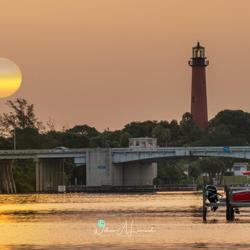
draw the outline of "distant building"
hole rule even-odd
[[[130,138],[129,141],[129,147],[132,148],[153,148],[157,146],[157,139],[155,138],[143,137],[145,138]]]
[[[239,163],[234,163],[233,166],[233,171],[235,176],[243,176],[243,172],[246,171],[247,171],[248,167],[248,163],[244,162],[237,162]]]

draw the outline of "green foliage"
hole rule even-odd
[[[179,163],[178,165],[178,161],[164,161],[166,160],[159,162],[158,167],[158,175],[155,181],[155,183],[156,185],[171,184],[181,183],[186,177],[186,175],[184,173],[184,166],[181,167]]]
[[[181,146],[181,134],[180,127],[177,121],[176,120],[172,120],[169,125],[169,127],[171,134],[171,139],[169,147],[170,146]]]
[[[155,138],[157,138],[157,141],[158,145],[163,147],[168,145],[169,142],[171,138],[171,132],[169,128],[166,128],[159,124],[160,125],[155,126],[152,132],[152,136]]]
[[[104,132],[99,134],[99,135],[92,138],[91,137],[90,143],[90,147],[120,147],[121,138],[122,132],[118,130],[116,131],[112,131],[114,132],[108,131],[104,131]]]
[[[66,129],[66,133],[68,133],[78,135],[84,136],[88,138],[91,138],[99,135],[101,133],[99,132],[93,127],[91,127],[87,125],[78,125],[74,126],[74,127],[67,130]]]
[[[192,160],[188,159],[181,159],[177,160],[163,160],[158,163],[158,174],[156,179],[155,180],[155,185],[174,184],[183,184],[192,183],[192,179],[189,178],[191,177],[187,175],[187,171]]]
[[[157,124],[157,121],[146,121],[142,122],[132,122],[126,125],[125,126],[123,130],[124,132],[128,132],[132,137],[150,137],[152,136],[152,132],[154,128]]]
[[[217,183],[221,183],[222,182],[222,178],[227,171],[227,169],[232,169],[233,164],[233,160],[231,159],[226,159],[214,157],[211,158],[207,157],[208,158],[203,158],[199,159],[193,163],[191,165],[191,170],[192,168],[196,169],[197,173],[193,173],[191,172],[192,175],[197,178],[198,177],[197,175],[199,170],[200,170],[200,174],[203,173],[207,173],[209,177],[209,182],[212,183],[214,178],[217,182]]]
[[[17,147],[17,149],[38,149],[42,146],[39,146],[42,144],[43,140],[44,137],[40,134],[37,128],[27,128],[29,127],[21,129],[19,128],[18,127],[15,131],[16,135]]]
[[[196,181],[201,174],[202,174],[202,170],[200,166],[198,161],[196,161],[192,162],[189,166],[188,171],[189,176],[193,177]]]
[[[123,147],[128,147],[129,145],[129,138],[133,137],[127,132],[123,132],[122,134],[121,132],[120,141],[120,146]]]
[[[34,164],[33,160],[16,160],[15,162],[14,160],[13,174],[16,186],[17,192],[21,193],[34,192],[35,190],[35,162]]]
[[[19,98],[18,98],[14,101],[9,100],[6,104],[11,108],[11,112],[9,113],[3,113],[0,117],[0,126],[6,131],[4,132],[9,132],[13,129],[15,128],[24,129],[29,128],[36,129],[40,129],[42,126],[41,122],[38,121],[34,112],[34,105],[32,104],[28,104],[27,100]]]
[[[180,130],[182,137],[182,145],[188,145],[193,144],[191,143],[200,139],[202,135],[202,132],[199,128],[194,122],[190,113],[185,113],[183,116],[181,121],[180,122]]]
[[[237,146],[250,145],[250,114],[246,112],[239,110],[225,110],[220,112],[212,119],[211,119],[209,127],[210,127],[210,132],[200,140],[200,145],[222,146],[226,145]]]

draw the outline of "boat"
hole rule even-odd
[[[238,190],[234,190],[232,193],[232,200],[236,202],[250,202],[250,186],[245,186],[247,187],[242,187],[242,189]],[[244,171],[242,172],[245,176],[246,175],[250,176],[250,171]]]
[[[232,196],[232,200],[236,202],[250,202],[250,187],[247,188],[246,186],[246,189],[241,190],[233,191]]]
[[[242,174],[246,175],[250,175],[250,171],[249,170],[247,171],[242,171]]]

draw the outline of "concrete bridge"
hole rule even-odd
[[[169,147],[161,148],[152,144],[149,147],[138,144],[138,146],[132,146],[129,148],[106,148],[84,149],[61,149],[39,150],[0,150],[0,192],[7,193],[16,193],[15,183],[12,172],[12,166],[13,160],[20,159],[33,159],[36,165],[36,192],[45,192],[53,188],[64,184],[64,159],[69,158],[73,158],[75,162],[82,164],[86,167],[86,186],[92,187],[109,186],[122,186],[153,185],[153,180],[157,175],[157,161],[163,159],[167,159],[183,157],[225,157],[245,159],[250,159],[250,147]]]
[[[230,147],[226,146],[227,147],[165,147],[145,148],[141,148],[134,149],[128,148],[112,149],[112,157],[113,163],[124,163],[136,161],[154,161],[156,160],[180,157],[225,157],[245,159],[250,159],[250,147],[244,146],[234,146]]]
[[[99,152],[108,151],[111,153],[112,161],[115,164],[125,163],[137,161],[150,161],[159,160],[163,158],[188,157],[192,156],[195,157],[205,157],[209,156],[214,157],[225,157],[246,159],[250,159],[250,146],[228,146],[224,147],[156,147],[146,148],[142,147],[132,148],[102,148],[70,149],[65,148],[53,149],[40,149],[32,150],[34,149],[20,150],[0,150],[0,160],[30,159],[45,159],[80,158],[82,162],[86,164],[87,155],[91,152]]]

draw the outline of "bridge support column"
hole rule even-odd
[[[38,159],[36,162],[36,191],[39,192],[57,191],[58,186],[60,185],[64,185],[64,159]]]
[[[5,159],[7,160],[0,160],[0,193],[16,193],[16,189],[15,182],[13,177],[12,166],[13,160],[9,160]]]
[[[104,148],[102,149],[91,149],[87,151],[86,156],[86,185],[89,186],[108,186],[112,185],[112,172],[113,168],[112,161],[111,149]]]
[[[153,181],[156,176],[157,178],[157,163],[145,163],[141,162],[143,163],[130,164],[126,165],[123,166],[123,186],[142,186],[153,185]]]
[[[86,156],[86,174],[87,176],[86,181],[86,185],[91,187],[110,186],[140,186],[153,185],[153,181],[157,174],[157,164],[155,163],[130,163],[121,165],[117,165],[113,164],[112,159],[112,153],[111,149],[102,148],[100,149],[91,149],[87,151]]]

